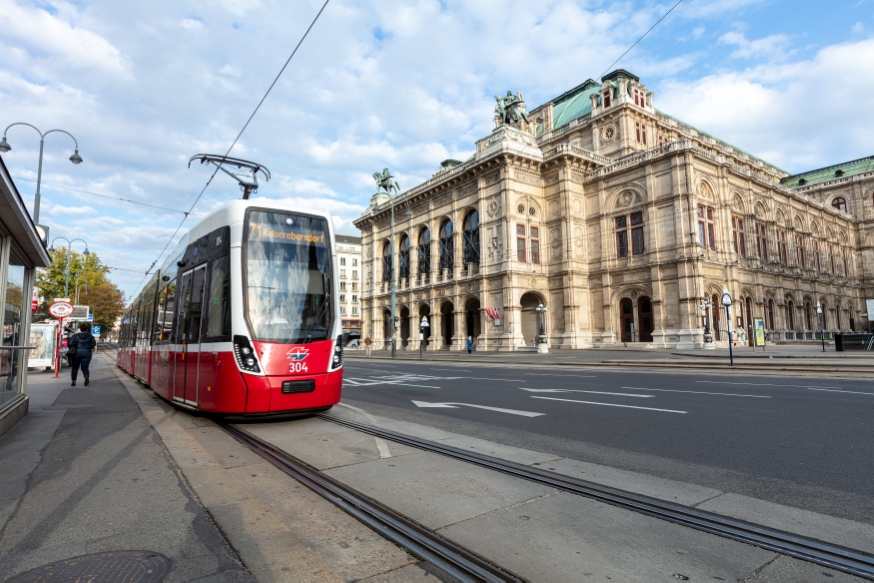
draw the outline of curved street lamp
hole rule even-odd
[[[82,242],[85,246],[85,250],[83,254],[86,257],[90,256],[90,252],[87,244],[84,240],[77,238],[73,239],[72,241],[64,237],[55,237],[52,241],[52,245],[48,248],[49,252],[54,252],[55,248],[53,244],[59,239],[63,240],[67,242],[66,248],[68,252],[66,255],[65,280],[65,290],[64,297],[68,297],[69,285],[69,275],[71,255],[70,250],[73,242],[78,241]]]
[[[78,143],[75,137],[67,131],[60,129],[53,129],[43,133],[37,128],[29,123],[21,122],[17,122],[7,126],[4,131],[2,141],[0,141],[0,152],[6,153],[12,150],[6,138],[6,134],[11,127],[18,125],[22,125],[30,127],[37,131],[40,135],[40,148],[37,184],[34,204],[33,219],[34,225],[39,223],[40,196],[41,174],[43,161],[44,143],[45,137],[52,132],[64,133],[73,139],[75,146],[74,152],[69,159],[75,165],[81,164],[83,160],[78,152]]]
[[[820,333],[822,344],[822,351],[825,352],[824,336],[824,332],[823,311],[821,303],[818,303],[816,307],[816,313],[818,317],[819,323]]]

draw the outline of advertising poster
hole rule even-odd
[[[53,359],[55,352],[55,346],[57,331],[57,323],[31,323],[30,340],[29,345],[37,347],[28,355],[28,367],[49,367],[53,366]]]
[[[754,328],[755,342],[756,346],[765,346],[765,331],[763,318],[754,318]]]

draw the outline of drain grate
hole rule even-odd
[[[164,555],[150,551],[110,551],[73,557],[35,568],[7,580],[6,583],[43,583],[80,581],[91,583],[150,583],[162,581],[172,568],[172,561]]]

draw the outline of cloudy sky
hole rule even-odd
[[[72,142],[60,133],[47,138],[40,221],[51,226],[51,236],[83,237],[114,271],[112,277],[128,294],[135,291],[145,271],[157,258],[210,175],[208,167],[187,167],[187,160],[198,151],[224,154],[324,0],[153,0],[149,2],[0,0],[0,126],[24,120],[44,130],[59,127],[76,135],[85,164],[71,165]],[[521,90],[530,109],[589,78],[597,78],[675,2],[571,0],[333,0],[231,155],[264,163],[274,176],[259,195],[332,211],[339,233],[356,234],[351,221],[362,212],[375,188],[370,174],[386,166],[393,170],[404,190],[430,177],[443,159],[469,157],[475,141],[491,132],[494,94]],[[792,173],[874,154],[874,0],[685,0],[617,65],[637,74],[655,95],[655,106]],[[39,137],[30,129],[16,126],[7,135],[13,150],[3,156],[27,202],[33,202]],[[231,178],[221,175],[210,185],[185,225],[240,194]],[[135,205],[106,197],[121,197],[155,206]]]

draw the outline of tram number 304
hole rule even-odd
[[[306,363],[302,362],[291,362],[290,365],[290,372],[292,373],[309,372]]]

